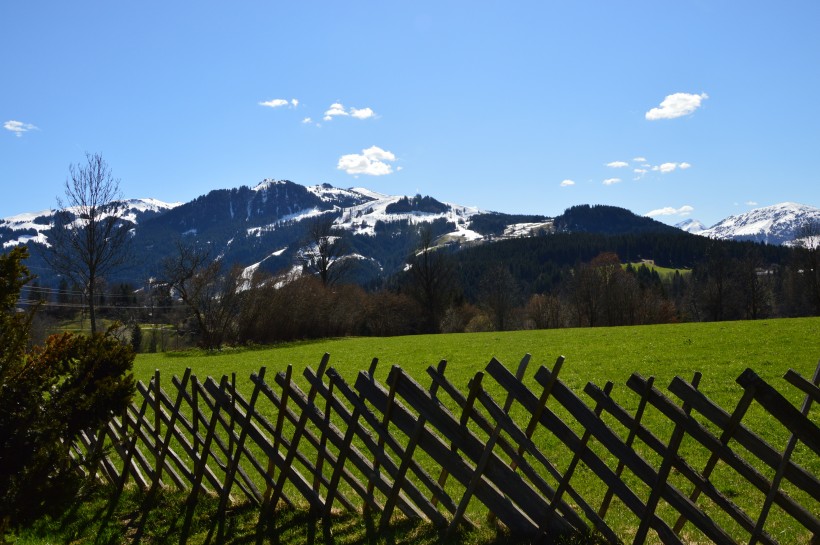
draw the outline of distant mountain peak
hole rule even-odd
[[[707,228],[702,222],[696,219],[690,218],[675,224],[675,227],[687,232],[694,234],[699,234]]]
[[[812,222],[820,222],[820,208],[792,202],[785,202],[755,209],[744,213],[730,216],[708,229],[702,231],[698,234],[712,238],[723,239],[745,240],[780,245],[794,241],[800,228],[805,225]]]
[[[278,185],[286,185],[291,182],[283,180],[268,179],[266,178],[251,189],[256,192],[266,190],[273,186]]]

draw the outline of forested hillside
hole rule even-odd
[[[817,247],[801,242],[791,247],[713,239],[694,235],[621,208],[598,205],[573,206],[557,217],[495,213],[441,202],[429,196],[386,196],[363,190],[338,189],[328,185],[306,187],[286,181],[266,181],[252,188],[213,191],[188,203],[159,207],[138,203],[122,221],[132,234],[131,258],[125,268],[101,280],[94,299],[103,316],[130,324],[136,337],[143,326],[149,331],[139,349],[161,350],[172,336],[175,345],[197,344],[212,349],[227,343],[267,343],[294,339],[354,335],[380,335],[659,323],[682,321],[725,320],[820,314],[820,266]],[[22,236],[34,248],[31,266],[41,278],[27,291],[25,302],[44,306],[39,330],[43,335],[67,319],[83,319],[87,291],[50,271],[42,258],[49,233],[48,215],[32,216],[7,222],[2,237]],[[662,276],[655,267],[667,269]]]

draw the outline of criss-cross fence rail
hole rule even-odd
[[[94,451],[106,453],[96,470],[98,476],[121,488],[129,479],[147,491],[169,486],[188,491],[191,506],[202,492],[217,495],[224,510],[232,502],[245,500],[258,505],[261,522],[282,502],[326,516],[337,510],[372,512],[383,529],[396,514],[432,522],[448,534],[461,525],[475,526],[483,514],[517,534],[547,541],[570,533],[595,534],[606,543],[647,542],[779,543],[779,529],[772,530],[771,520],[788,518],[794,530],[786,539],[820,543],[820,431],[810,405],[820,400],[820,363],[811,381],[790,370],[784,379],[805,398],[799,409],[750,369],[737,378],[744,395],[730,413],[699,392],[700,373],[689,382],[676,377],[669,386],[672,397],[655,388],[654,381],[635,374],[626,382],[637,405],[632,412],[612,397],[613,384],[585,386],[583,400],[559,378],[563,357],[550,369],[541,366],[530,381],[523,380],[530,357],[524,357],[515,375],[494,359],[461,390],[448,380],[445,361],[427,370],[432,384],[425,388],[398,367],[391,368],[385,384],[374,379],[376,360],[349,385],[329,364],[326,354],[316,371],[306,368],[303,381],[294,380],[292,366],[269,382],[264,368],[252,375],[250,396],[238,392],[235,376],[201,381],[189,371],[162,387],[159,370],[148,384],[138,383],[139,397],[123,417],[111,419],[107,428],[74,446],[77,458]],[[764,439],[767,430],[751,430],[742,422],[749,409],[766,412],[766,427],[788,429],[786,445],[776,448]],[[646,425],[649,410],[663,423],[657,431]]]

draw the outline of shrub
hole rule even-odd
[[[6,531],[44,515],[58,515],[71,504],[86,483],[83,477],[83,466],[90,467],[103,452],[95,453],[80,461],[71,459],[70,448],[84,430],[93,433],[107,423],[113,414],[122,413],[133,395],[134,381],[130,372],[134,357],[132,349],[115,337],[113,328],[89,337],[71,334],[53,335],[42,346],[26,349],[34,311],[21,312],[17,307],[20,290],[32,278],[22,262],[28,255],[25,249],[15,250],[0,257],[0,541]]]

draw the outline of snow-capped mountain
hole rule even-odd
[[[29,213],[24,213],[9,217],[0,220],[0,243],[4,250],[21,244],[34,243],[48,245],[47,231],[52,227],[55,210],[44,210],[39,212]],[[182,203],[168,203],[151,198],[131,199],[122,202],[125,207],[123,218],[133,224],[137,225],[159,215],[180,205]]]
[[[766,207],[755,209],[745,213],[731,216],[713,226],[698,233],[711,238],[753,241],[776,245],[790,244],[799,236],[798,231],[806,225],[811,223],[820,224],[820,208],[790,202],[786,202]]]
[[[160,272],[161,263],[176,250],[176,241],[208,246],[213,257],[254,270],[260,269],[275,272],[291,269],[308,242],[310,225],[319,219],[332,222],[334,229],[346,233],[348,255],[362,262],[357,276],[362,279],[391,274],[401,267],[417,242],[418,226],[423,223],[431,226],[437,244],[456,244],[492,239],[528,236],[539,228],[543,231],[551,226],[550,220],[542,216],[515,216],[485,212],[476,208],[441,202],[429,196],[384,195],[364,188],[337,188],[327,184],[305,186],[288,181],[267,179],[252,187],[213,190],[187,203],[166,203],[153,199],[134,199],[126,202],[127,210],[124,217],[133,233],[132,260],[121,276],[129,281],[154,276]],[[52,228],[54,210],[24,214],[0,220],[0,243],[5,250],[24,243],[32,247],[31,266],[42,268],[40,248],[49,246],[49,232]],[[485,221],[473,225],[474,219],[480,217]]]
[[[675,227],[687,232],[694,234],[699,234],[708,228],[700,221],[695,219],[690,218],[676,224]]]
[[[299,256],[311,245],[310,231],[317,221],[332,222],[333,229],[345,239],[345,254],[357,263],[352,281],[366,283],[401,272],[418,243],[421,223],[429,227],[435,244],[452,248],[552,233],[595,233],[606,235],[680,232],[672,227],[617,207],[581,205],[569,208],[558,217],[505,214],[439,201],[429,196],[386,195],[359,187],[344,189],[325,184],[305,186],[288,181],[268,179],[254,186],[214,190],[185,203],[167,203],[153,199],[127,200],[125,218],[132,233],[132,258],[114,281],[137,283],[161,273],[163,261],[179,251],[178,242],[210,248],[210,255],[229,266],[240,265],[249,277],[257,270],[273,273],[293,271],[300,261]],[[718,238],[743,238],[778,243],[794,239],[794,230],[812,218],[820,222],[820,209],[791,204],[784,204],[732,217],[701,233]],[[48,246],[54,211],[47,210],[0,219],[0,252],[24,243],[32,249],[29,265],[40,274],[44,284],[52,283],[41,249]],[[703,228],[700,223],[691,220],[677,227],[694,233]]]

